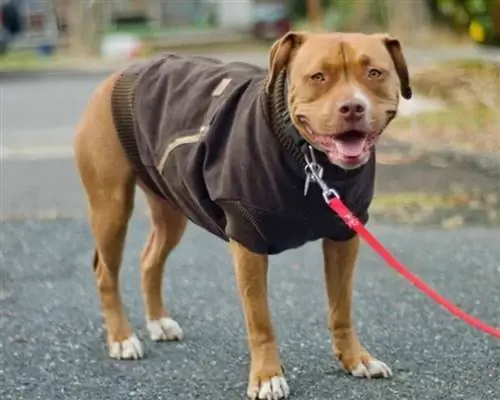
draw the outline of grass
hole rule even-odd
[[[31,51],[10,51],[0,57],[0,70],[4,71],[29,70],[37,70],[50,67],[54,65],[54,57],[45,57]]]
[[[445,104],[445,108],[441,110],[421,113],[416,116],[397,118],[388,130],[388,135],[401,139],[423,144],[437,144],[450,145],[468,150],[487,152],[500,152],[500,64],[482,60],[457,60],[442,63],[429,68],[417,74],[412,77],[412,85],[416,93],[425,96],[438,99]]]
[[[62,68],[80,65],[95,65],[108,63],[97,58],[76,58],[72,56],[63,48],[52,56],[44,56],[40,55],[35,51],[13,50],[0,57],[0,71],[4,72],[25,71],[37,71],[60,67]],[[237,43],[215,43],[199,44],[195,43],[191,44],[171,44],[166,47],[155,45],[146,41],[140,56],[143,57],[149,57],[162,51],[174,51],[184,53],[189,53],[204,54],[212,52],[218,53],[229,52],[235,53],[242,52],[267,52],[270,44],[266,42],[254,41],[249,41]]]
[[[466,203],[466,199],[456,194],[443,195],[433,194],[429,194],[421,192],[406,192],[402,193],[380,193],[375,196],[374,201],[375,207],[386,209],[411,207],[416,205],[430,207],[428,208],[447,207],[445,208],[455,207]]]
[[[77,58],[63,51],[61,51],[51,56],[43,56],[38,54],[34,51],[14,50],[0,57],[0,72],[33,71],[41,71],[55,69],[59,68],[63,69],[68,68],[72,68],[79,69],[86,66],[90,68],[104,63],[102,60],[94,58],[82,57],[84,58]]]
[[[424,112],[414,117],[403,117],[395,120],[388,129],[388,135],[397,139],[411,141],[417,144],[428,145],[445,145],[458,147],[464,150],[486,152],[500,152],[500,117],[497,111],[473,105],[469,106],[465,105],[451,106],[444,110],[429,112]]]
[[[168,35],[184,35],[186,32],[191,33],[195,32],[200,33],[206,32],[209,29],[214,29],[211,26],[202,24],[192,25],[185,27],[173,27],[169,28],[161,27],[156,27],[145,24],[121,24],[123,25],[116,26],[110,25],[104,32],[108,34],[132,34],[142,38],[151,38],[162,37]]]
[[[225,42],[215,43],[205,43],[181,44],[179,45],[171,44],[165,47],[161,45],[155,44],[151,45],[151,49],[154,51],[176,51],[180,52],[204,54],[209,53],[220,53],[227,52],[234,53],[257,52],[267,53],[272,43],[272,42],[252,40],[254,39],[251,39],[246,41],[239,41],[236,43],[231,42],[223,43]]]
[[[473,226],[497,226],[500,221],[500,200],[497,193],[490,193],[483,195],[477,195],[454,193],[439,195],[428,194],[420,192],[410,192],[406,193],[380,193],[375,196],[371,210],[372,218],[380,222],[395,223],[414,226],[439,226],[446,229],[455,229],[466,225]]]
[[[500,64],[491,61],[472,59],[470,60],[457,60],[444,62],[429,68],[417,74],[412,77],[412,85],[419,93],[439,98],[451,105],[455,105],[467,102],[471,102],[488,107],[498,107],[500,103],[500,99],[497,94],[500,90]]]

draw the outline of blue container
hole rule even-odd
[[[38,46],[37,50],[38,54],[42,55],[43,56],[50,56],[54,54],[55,50],[55,45],[53,44],[42,44]]]

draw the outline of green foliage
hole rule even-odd
[[[467,32],[472,21],[481,25],[489,41],[500,34],[500,20],[496,21],[492,16],[495,3],[500,0],[401,0],[405,1],[422,1],[427,4],[435,23],[448,26],[457,31]],[[329,29],[348,30],[352,28],[352,21],[356,19],[360,7],[365,7],[369,22],[376,26],[387,26],[387,2],[383,0],[321,0],[325,18],[324,23],[325,28]],[[304,20],[307,16],[307,0],[285,0],[290,16],[296,20]]]
[[[488,19],[490,16],[490,12],[492,8],[494,0],[428,0],[431,4],[431,9],[435,12],[437,17],[443,17],[440,19],[448,20],[452,25],[459,26],[468,26],[468,25],[472,19]]]
[[[499,11],[500,3],[496,0],[427,0],[431,2],[431,7],[437,20],[443,22],[457,30],[463,31],[468,30],[470,35],[473,30],[477,34],[477,38],[472,38],[480,43],[491,44],[500,44],[500,9]],[[477,33],[480,29],[484,33]]]
[[[284,0],[291,17],[294,19],[298,20],[306,18],[307,14],[307,0]],[[328,9],[332,4],[345,2],[345,0],[321,0],[321,5],[324,10]]]
[[[336,29],[346,31],[353,29],[359,30],[359,25],[352,26],[352,22],[357,19],[356,17],[360,11],[359,7],[363,7],[365,9],[361,14],[370,21],[371,26],[364,26],[364,30],[368,30],[372,27],[382,27],[387,25],[388,15],[386,9],[387,6],[385,0],[365,0],[361,6],[360,1],[338,0],[331,0],[325,11],[325,27],[329,29]],[[358,25],[361,21],[357,20]]]

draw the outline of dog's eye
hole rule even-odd
[[[313,81],[317,82],[321,82],[325,81],[325,76],[321,71],[310,76],[310,79]]]
[[[368,71],[368,77],[374,79],[380,77],[382,75],[382,71],[379,69],[374,68],[370,68]]]
[[[386,112],[388,119],[393,119],[396,115],[396,110],[389,110]]]

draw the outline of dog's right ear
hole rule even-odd
[[[280,72],[290,61],[293,50],[299,47],[304,42],[306,34],[302,32],[291,32],[293,31],[287,33],[281,38],[274,42],[270,50],[269,59],[269,74],[265,92],[269,92],[278,76]]]

